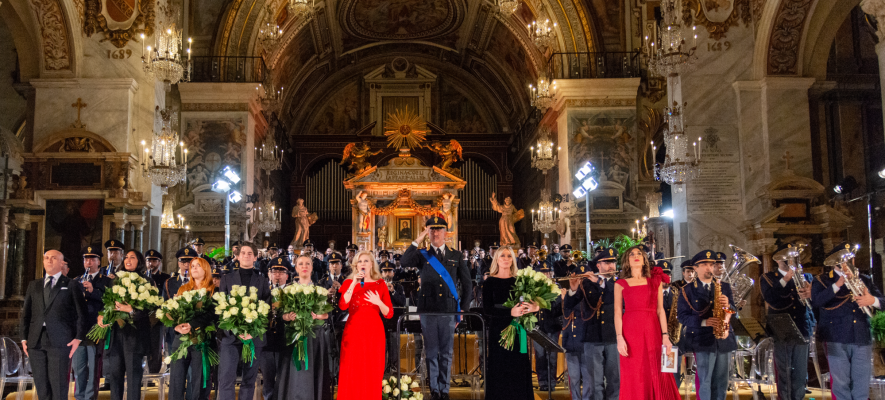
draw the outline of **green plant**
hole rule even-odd
[[[878,343],[880,347],[885,347],[885,312],[877,312],[871,319],[870,323],[872,335],[874,340]]]

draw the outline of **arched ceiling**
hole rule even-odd
[[[468,0],[317,0],[312,16],[289,16],[285,0],[232,0],[219,15],[211,53],[230,56],[262,55],[274,73],[275,84],[287,88],[282,120],[292,134],[305,133],[311,125],[310,117],[319,112],[330,95],[351,84],[360,77],[397,57],[404,57],[439,76],[475,107],[490,131],[503,132],[511,131],[531,114],[527,86],[545,75],[546,60],[552,52],[579,52],[598,51],[594,39],[607,40],[604,34],[594,33],[595,18],[586,0],[526,0],[510,18],[502,16],[493,2]],[[556,23],[556,43],[542,51],[530,41],[526,24],[546,18]],[[284,32],[279,44],[271,52],[259,46],[257,38],[259,28],[269,10]],[[444,121],[434,121],[442,126]]]

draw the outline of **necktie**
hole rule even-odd
[[[49,299],[50,292],[52,288],[52,283],[54,278],[53,276],[49,276],[44,287],[43,295],[44,303],[44,304],[48,303]]]
[[[443,260],[443,254],[440,248],[437,248],[436,251],[436,257],[441,263]]]

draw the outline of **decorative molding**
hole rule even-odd
[[[244,111],[249,112],[249,103],[182,103],[182,111]]]
[[[134,40],[142,31],[141,27],[143,26],[143,33],[147,36],[152,36],[154,31],[155,9],[155,2],[152,0],[136,0],[138,5],[138,14],[127,29],[112,29],[108,27],[108,22],[102,12],[105,0],[86,0],[85,18],[83,30],[87,37],[99,31],[105,34],[105,38],[99,41],[101,42],[109,40],[116,48],[123,48],[130,40]]]
[[[70,41],[67,34],[67,29],[64,16],[60,5],[57,0],[31,0],[31,5],[36,15],[37,21],[41,31],[44,65],[44,70],[71,70],[71,59]]]
[[[745,26],[750,25],[752,18],[750,0],[731,0],[732,4],[732,9],[727,18],[720,22],[715,22],[708,18],[706,11],[700,0],[690,0],[688,7],[693,9],[695,17],[695,24],[704,26],[709,33],[710,38],[717,41],[724,38],[729,28],[738,26],[738,20],[742,21]]]
[[[565,107],[604,107],[627,106],[636,106],[636,101],[635,97],[630,99],[566,99],[564,103]]]
[[[770,36],[769,41],[767,71],[768,75],[794,75],[798,73],[798,54],[806,20],[813,1],[809,0],[782,0],[774,20],[774,24]]]

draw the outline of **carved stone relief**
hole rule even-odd
[[[798,59],[799,45],[801,41],[806,18],[813,0],[785,0],[781,3],[776,16],[769,41],[767,73],[771,75],[794,75],[798,73]]]
[[[36,15],[38,24],[40,27],[43,50],[44,70],[70,70],[70,45],[65,22],[61,7],[57,0],[32,0],[31,5]]]
[[[108,40],[118,48],[123,48],[130,40],[134,40],[142,30],[147,37],[152,36],[154,31],[155,9],[155,2],[151,0],[86,0],[86,6],[83,32],[88,36],[100,31],[104,33],[105,38],[100,41]],[[116,11],[111,14],[107,13],[109,8]]]

